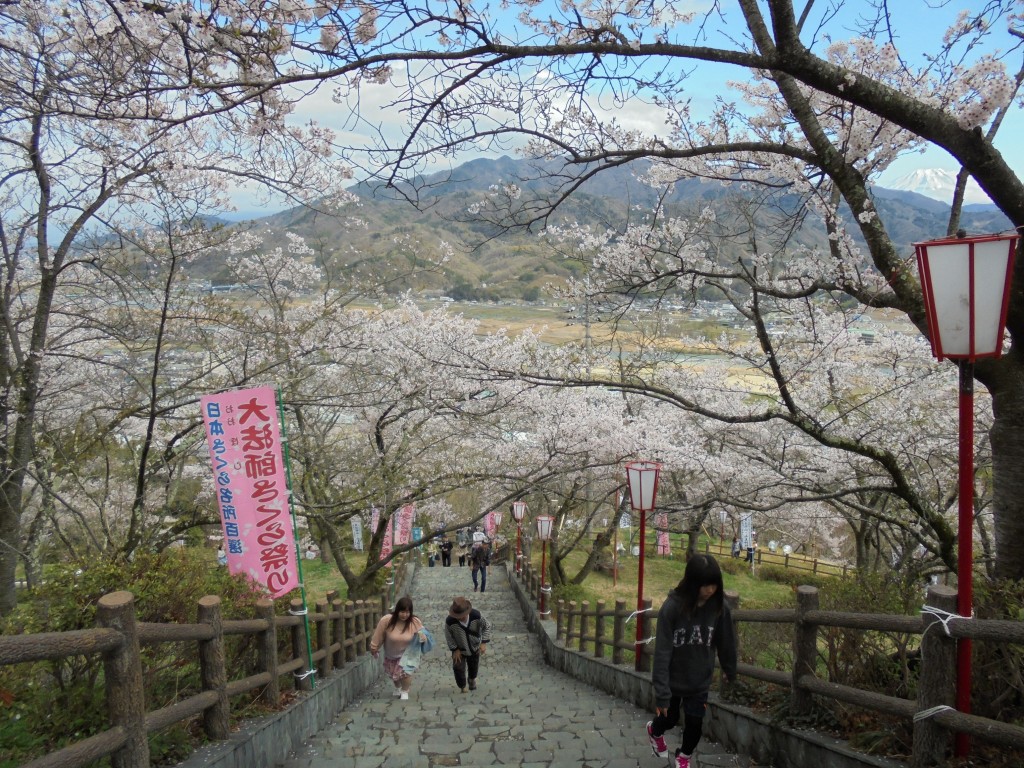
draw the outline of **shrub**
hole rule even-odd
[[[221,595],[223,618],[252,618],[256,600],[263,596],[248,580],[213,565],[202,550],[173,549],[158,553],[140,553],[130,559],[118,558],[58,565],[48,571],[46,580],[0,624],[0,634],[19,634],[72,631],[94,627],[98,600],[106,593],[126,589],[135,595],[137,622],[194,623],[199,598],[211,594]],[[102,657],[96,654],[45,662],[0,667],[0,718],[7,720],[0,757],[0,768],[17,765],[32,757],[57,750],[68,743],[88,737],[109,727],[104,691]],[[194,644],[157,644],[141,648],[148,710],[164,707],[199,691],[199,673]],[[173,733],[154,734],[150,742],[154,762],[179,759],[191,749],[181,725]],[[229,637],[225,649],[229,664],[245,664],[251,655],[247,640]]]

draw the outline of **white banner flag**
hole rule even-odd
[[[351,519],[351,526],[353,542],[353,550],[361,552],[363,551],[363,532],[361,519],[357,516],[353,516]]]

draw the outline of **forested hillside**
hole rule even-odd
[[[473,160],[448,171],[420,178],[416,184],[393,188],[359,183],[350,189],[360,200],[332,216],[308,207],[296,208],[238,225],[263,232],[269,243],[284,242],[284,232],[299,233],[339,278],[355,273],[393,276],[388,285],[390,292],[431,290],[461,299],[537,299],[546,285],[581,271],[583,266],[539,234],[544,225],[568,221],[584,223],[596,229],[620,229],[651,214],[664,193],[662,215],[687,217],[710,205],[725,226],[735,225],[734,248],[746,248],[741,221],[751,214],[765,231],[778,230],[801,206],[797,196],[767,196],[761,189],[691,178],[667,192],[647,186],[638,178],[647,168],[642,162],[607,170],[586,181],[550,218],[517,228],[504,228],[474,210],[494,186],[513,183],[522,189],[522,199],[550,200],[559,169],[529,161],[507,158]],[[910,255],[913,242],[945,235],[949,206],[918,194],[875,187],[874,199],[894,241]],[[964,212],[962,224],[972,233],[1001,231],[1010,227],[1008,219],[992,206],[973,206]],[[811,213],[791,233],[786,223],[786,248],[827,247],[827,237],[819,219]],[[225,279],[212,263],[202,271],[216,283]],[[438,266],[444,242],[452,248],[446,261]]]

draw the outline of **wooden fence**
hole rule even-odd
[[[150,761],[148,735],[181,721],[201,715],[205,735],[214,740],[228,738],[230,698],[260,688],[259,699],[270,707],[279,707],[282,676],[290,676],[294,690],[313,689],[309,665],[311,656],[317,679],[326,679],[334,668],[341,668],[367,652],[369,640],[379,618],[388,610],[386,594],[368,601],[341,601],[333,591],[308,614],[311,637],[307,640],[302,600],[291,600],[289,616],[276,616],[270,599],[257,602],[257,619],[225,620],[221,618],[221,598],[210,595],[199,600],[196,624],[171,624],[136,622],[134,596],[124,590],[103,595],[98,604],[96,629],[0,637],[0,666],[102,653],[110,728],[24,765],[20,768],[79,768],[109,755],[113,768],[148,768]],[[153,644],[196,642],[202,691],[159,710],[146,712],[141,646]],[[256,638],[258,660],[255,675],[228,681],[224,650],[225,636],[252,635]],[[291,634],[288,658],[279,658],[278,630]]]
[[[1024,644],[1024,622],[1014,621],[965,619],[956,618],[956,591],[940,584],[929,588],[921,617],[855,613],[819,610],[818,589],[806,586],[798,588],[796,609],[740,610],[738,595],[726,592],[737,631],[743,622],[766,622],[790,625],[794,651],[793,668],[787,672],[740,663],[737,673],[790,689],[790,711],[795,716],[811,714],[815,695],[907,719],[913,723],[913,766],[944,765],[952,732],[962,732],[1002,746],[1024,750],[1024,727],[954,711],[957,639]],[[917,700],[904,699],[822,680],[815,675],[818,659],[818,630],[827,627],[921,635]],[[568,647],[603,658],[607,647],[611,649],[613,663],[622,663],[622,651],[635,647],[626,638],[626,625],[634,613],[617,600],[614,610],[607,610],[603,601],[592,608],[589,603],[561,602],[557,602],[557,638]],[[650,609],[639,618],[644,622],[643,638],[653,637],[656,621]],[[641,669],[650,670],[650,652],[642,645]],[[524,573],[524,584],[536,578],[528,569]],[[610,618],[613,629],[609,638],[605,626]],[[537,599],[537,590],[530,588],[530,594]]]
[[[816,574],[840,576],[844,578],[856,573],[856,568],[843,564],[838,564],[813,558],[809,559],[804,557],[778,552],[766,551],[759,547],[755,550],[754,557],[756,565],[776,565],[790,569]],[[727,558],[732,557],[730,546],[722,543],[713,544],[709,541],[705,541],[704,548],[705,553],[714,553],[720,558]],[[747,553],[743,549],[737,559],[743,559],[747,557]]]

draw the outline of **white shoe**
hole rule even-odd
[[[409,695],[407,691],[401,691],[400,694],[400,700],[407,700],[409,699]]]
[[[402,692],[401,689],[396,687],[393,691],[393,697],[397,697],[401,696]]]

